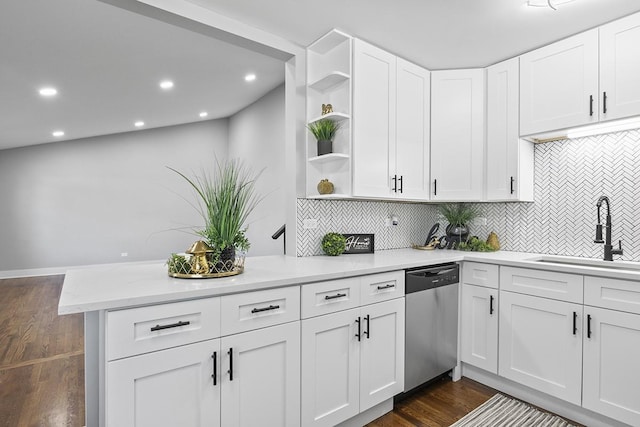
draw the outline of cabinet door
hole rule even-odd
[[[520,135],[528,135],[592,123],[598,121],[598,29],[594,29],[522,55],[520,59]]]
[[[430,75],[429,71],[398,58],[397,63],[396,131],[395,161],[395,173],[399,179],[396,196],[403,199],[425,200],[429,199],[429,182],[430,94]]]
[[[461,360],[465,362],[495,374],[498,370],[498,293],[497,289],[468,285],[462,285],[461,340]]]
[[[354,43],[354,76],[353,85],[354,89],[353,110],[353,192],[354,196],[387,197],[394,195],[392,180],[394,173],[389,166],[395,164],[395,152],[391,148],[395,146],[396,64],[396,56],[356,39]]]
[[[114,427],[165,427],[182,426],[199,427],[220,426],[220,362],[219,340],[216,339],[113,361],[107,364],[106,403],[106,425]],[[214,370],[214,360],[217,360],[216,373],[216,386],[212,377]]]
[[[361,340],[360,373],[360,413],[404,391],[404,342],[405,298],[392,300],[361,307],[361,316],[363,324],[363,336]]]
[[[638,396],[637,385],[640,381],[640,315],[631,314],[598,308],[585,307],[584,331],[589,327],[587,322],[590,317],[590,338],[585,332],[584,343],[583,401],[583,407],[634,426],[640,425],[640,400]]]
[[[302,411],[302,425],[307,427],[312,426],[333,426],[359,413],[359,369],[360,347],[356,334],[358,330],[356,321],[359,317],[360,308],[356,308],[332,314],[316,317],[302,321],[302,380],[301,389]]]
[[[499,305],[500,324],[499,329],[499,375],[577,405],[581,405],[582,363],[582,332],[579,327],[582,316],[582,305],[502,291],[501,290]]]
[[[285,324],[225,337],[221,341],[223,374],[222,379],[222,426],[248,427],[264,425],[267,420],[270,426],[280,426],[297,427],[300,421],[300,401],[299,397],[300,377],[300,325],[298,321]]]
[[[478,69],[439,71],[432,72],[432,99],[431,168],[432,200],[481,200],[482,193],[484,150],[484,70]]]
[[[486,197],[488,201],[509,200],[533,200],[533,143],[519,139],[519,58],[512,59],[487,68],[487,146],[486,169]]]
[[[637,81],[640,74],[640,14],[635,14],[600,27],[600,87],[602,94],[600,116],[602,120],[607,120],[632,116],[640,114],[640,86]]]

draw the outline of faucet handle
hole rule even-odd
[[[616,249],[612,250],[612,254],[619,255],[623,255],[623,252],[621,240],[619,240],[619,245],[618,249]]]

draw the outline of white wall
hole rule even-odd
[[[164,259],[171,253],[185,250],[195,240],[194,235],[174,229],[196,226],[202,223],[199,214],[183,197],[192,202],[196,200],[188,185],[177,175],[165,167],[170,166],[188,174],[197,173],[214,162],[214,155],[223,160],[227,155],[228,120],[216,120],[184,125],[155,129],[0,151],[0,271],[158,259]],[[129,253],[127,258],[121,257],[122,252]]]
[[[272,91],[256,102],[229,118],[229,140],[228,153],[230,158],[240,157],[254,172],[264,169],[256,186],[257,193],[264,197],[250,218],[247,236],[251,244],[249,256],[283,254],[283,238],[276,240],[271,239],[272,234],[285,223],[285,93],[283,85]],[[295,234],[288,237],[295,240]]]

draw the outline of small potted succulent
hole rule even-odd
[[[333,256],[337,256],[343,253],[346,248],[346,238],[341,234],[333,232],[328,232],[330,233],[325,234],[322,240],[322,249],[326,255]]]
[[[477,217],[477,212],[471,207],[462,203],[450,203],[446,204],[440,205],[439,210],[441,214],[449,223],[446,228],[447,237],[452,240],[459,242],[465,242],[469,234],[469,225],[473,219]]]
[[[330,119],[321,119],[309,124],[307,127],[309,130],[317,140],[317,155],[319,156],[331,153],[333,152],[333,141],[337,132],[341,126],[340,122],[334,121]]]

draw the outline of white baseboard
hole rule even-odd
[[[546,410],[567,418],[590,427],[629,427],[628,425],[614,420],[570,403],[537,391],[507,379],[475,367],[464,363],[462,365],[462,376],[469,378],[476,381]]]

